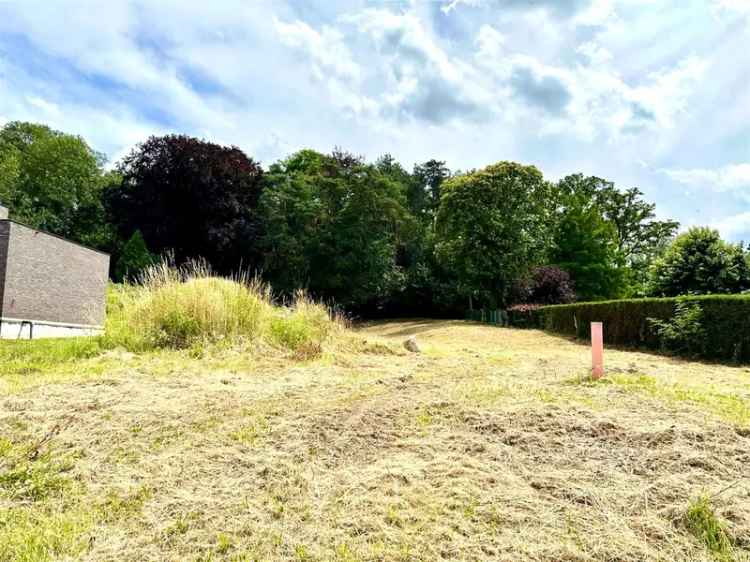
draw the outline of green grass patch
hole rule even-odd
[[[216,549],[217,553],[222,554],[227,554],[232,547],[234,542],[230,536],[221,532],[217,534],[216,541]]]
[[[730,392],[718,392],[709,388],[688,387],[676,385],[660,384],[656,378],[648,375],[640,374],[611,374],[592,384],[615,384],[625,389],[674,403],[689,403],[713,414],[728,422],[741,426],[750,425],[750,401]]]
[[[152,490],[146,486],[141,486],[130,492],[122,493],[115,490],[110,490],[107,494],[104,501],[100,504],[99,509],[101,520],[111,522],[135,516],[141,513],[143,506],[152,496]]]
[[[426,408],[422,408],[416,413],[415,420],[417,425],[420,431],[423,435],[426,435],[427,431],[434,422],[434,417],[432,413]]]
[[[28,446],[16,445],[4,439],[0,441],[0,499],[5,498],[12,500],[30,502],[38,502],[51,497],[59,497],[77,487],[77,482],[67,474],[73,466],[73,455],[58,459],[50,452],[39,453],[33,450]]]
[[[88,534],[94,523],[92,513],[78,506],[68,506],[65,510],[49,509],[41,509],[26,506],[7,509],[0,508],[0,562],[43,562],[55,560],[73,560],[87,550],[89,543]]]
[[[186,534],[190,528],[191,522],[197,517],[188,515],[188,516],[179,515],[166,529],[165,532],[166,537],[172,537]]]
[[[262,439],[271,431],[271,419],[273,413],[269,414],[245,410],[244,414],[248,420],[240,428],[231,432],[228,436],[233,440],[251,447],[256,445]]]
[[[30,375],[46,371],[59,365],[97,356],[106,349],[106,344],[101,337],[87,337],[82,338],[47,339],[31,340],[0,340],[0,375]]]
[[[504,381],[472,381],[456,388],[453,394],[456,399],[478,406],[491,406],[504,401],[514,395],[514,390],[510,384]]]
[[[687,528],[714,556],[718,560],[727,561],[732,560],[732,540],[724,524],[717,516],[711,504],[710,498],[704,495],[691,502],[684,516],[684,522]]]
[[[56,456],[50,451],[38,453],[32,445],[13,443],[6,439],[0,439],[0,561],[43,562],[49,560],[71,559],[85,550],[88,544],[85,534],[94,524],[95,518],[93,511],[82,507],[80,501],[84,489],[81,483],[70,474],[76,455]]]

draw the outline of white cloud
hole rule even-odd
[[[148,101],[178,122],[191,122],[202,134],[233,138],[243,118],[235,101],[226,101],[226,95],[240,99],[257,96],[254,87],[262,67],[267,73],[262,77],[288,89],[290,98],[296,93],[300,102],[321,104],[315,90],[306,90],[295,78],[269,78],[278,70],[273,63],[289,65],[283,50],[265,60],[266,54],[255,53],[252,32],[287,49],[324,89],[325,102],[377,131],[408,118],[439,126],[495,118],[508,125],[535,118],[537,134],[557,134],[568,130],[583,139],[613,138],[653,127],[672,128],[678,115],[686,109],[692,86],[706,66],[697,58],[636,81],[624,80],[612,65],[615,55],[595,39],[575,46],[589,60],[589,65],[564,65],[521,51],[505,34],[489,24],[480,25],[472,48],[453,52],[414,11],[394,12],[384,8],[369,8],[316,26],[301,20],[270,16],[270,30],[255,22],[251,13],[233,0],[214,10],[202,9],[198,3],[186,2],[174,17],[165,17],[171,5],[119,3],[114,17],[99,25],[88,3],[72,4],[53,1],[43,15],[29,6],[16,9],[5,28],[21,29],[37,48],[69,62],[86,75],[97,75],[148,95]],[[561,5],[540,4],[544,9],[522,12],[522,2],[511,3],[519,23],[537,26],[542,17],[547,39],[559,41],[564,29],[554,17]],[[577,14],[574,24],[592,25],[612,18],[615,5],[608,0],[590,2],[569,0],[565,11]],[[227,89],[219,94],[200,92],[182,76],[184,67],[197,69]],[[76,29],[63,29],[56,22],[73,12]],[[444,5],[448,12],[459,4],[481,5],[473,0]],[[164,45],[169,57],[159,56],[153,45]],[[249,52],[255,54],[250,65],[243,62]],[[155,22],[145,35],[143,22]],[[58,105],[46,96],[36,96]]]
[[[750,241],[750,210],[715,221],[711,226],[719,231],[723,238],[731,240],[743,240],[746,242]]]
[[[28,104],[38,109],[48,118],[53,118],[60,115],[60,109],[58,105],[37,96],[28,96],[26,100]]]
[[[62,60],[87,76],[100,78],[124,87],[149,93],[153,104],[160,105],[163,111],[178,116],[189,114],[194,118],[226,126],[230,124],[225,113],[217,108],[204,97],[197,94],[181,79],[173,62],[154,55],[139,28],[142,21],[160,21],[165,15],[166,6],[152,5],[139,6],[131,2],[120,2],[108,7],[107,16],[103,18],[97,3],[89,0],[76,2],[50,1],[41,9],[33,2],[15,4],[11,18],[0,18],[0,31],[23,35],[38,49],[54,59]]]
[[[687,110],[690,97],[696,87],[704,77],[709,67],[709,62],[704,58],[691,56],[679,61],[674,67],[654,72],[649,75],[649,83],[631,89],[627,95],[627,99],[639,103],[654,112],[657,124],[662,127],[674,127],[677,116]]]
[[[661,170],[670,178],[679,183],[703,188],[711,191],[724,192],[747,189],[746,197],[750,197],[750,163],[741,163],[728,165],[718,168],[667,169]]]
[[[483,24],[480,28],[475,43],[478,47],[478,51],[476,55],[477,59],[489,61],[496,60],[503,54],[506,43],[506,38],[494,28],[487,24]]]
[[[593,0],[587,8],[575,16],[573,21],[575,25],[594,26],[603,24],[615,16],[615,0]]]
[[[308,53],[313,62],[316,75],[321,80],[330,72],[341,78],[357,81],[360,79],[360,66],[353,61],[351,53],[343,40],[342,34],[328,26],[324,27],[320,33],[304,22],[298,21],[291,23],[285,23],[275,19],[274,24],[281,40],[286,45],[303,50]]]
[[[452,11],[463,5],[471,7],[476,7],[481,5],[481,0],[451,0],[440,8],[443,13],[448,14]]]
[[[750,2],[747,0],[714,0],[714,7],[720,11],[735,12],[744,15],[750,15]]]
[[[587,57],[591,64],[599,66],[604,65],[612,61],[613,57],[611,52],[594,41],[589,41],[580,45],[575,51]]]
[[[505,38],[488,25],[482,25],[475,41],[479,49],[475,56],[478,64],[494,74],[497,87],[503,87],[519,69],[527,69],[540,80],[554,80],[557,96],[552,96],[553,104],[562,107],[562,100],[568,98],[565,114],[554,120],[547,118],[540,125],[540,131],[552,134],[573,133],[584,139],[606,138],[610,140],[619,140],[625,135],[637,134],[647,130],[667,130],[676,127],[678,117],[688,109],[688,102],[709,67],[708,61],[698,57],[689,57],[670,66],[627,82],[612,65],[614,54],[593,40],[578,46],[577,51],[586,57],[587,63],[573,66],[549,65],[532,56],[513,52]],[[525,99],[533,106],[534,96]],[[513,110],[525,111],[524,107]]]
[[[465,61],[451,57],[432,35],[426,25],[412,12],[398,14],[382,9],[367,9],[362,12],[342,18],[343,23],[351,26],[352,41],[359,41],[362,47],[369,50],[369,84],[377,100],[381,117],[398,121],[405,119],[415,119],[424,123],[443,124],[465,119],[472,120],[484,115],[490,108],[492,97],[473,67]]]
[[[288,24],[277,19],[274,22],[275,28],[283,44],[296,50],[305,56],[311,65],[312,74],[316,80],[326,85],[332,103],[351,111],[356,115],[375,114],[378,105],[361,90],[362,72],[360,65],[353,60],[353,56],[341,32],[326,25],[319,32],[300,20]]]

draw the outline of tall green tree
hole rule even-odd
[[[679,226],[678,222],[670,220],[656,221],[655,204],[644,201],[642,192],[637,188],[631,188],[624,191],[617,189],[613,183],[598,177],[573,174],[561,179],[557,185],[559,195],[565,200],[574,197],[580,200],[590,201],[598,206],[603,216],[615,229],[618,253],[626,263],[641,263],[644,258],[652,258],[662,250],[667,242],[671,239]]]
[[[124,245],[115,266],[114,273],[114,279],[119,281],[136,279],[143,270],[157,262],[158,257],[151,253],[148,249],[141,233],[137,230],[132,236]]]
[[[20,172],[20,152],[16,147],[4,140],[0,137],[0,204],[8,205],[12,204],[12,200],[16,198],[16,191],[20,188],[18,187]]]
[[[452,178],[443,184],[440,205],[436,221],[436,254],[440,262],[456,275],[460,293],[470,298],[477,297],[483,306],[504,306],[513,282],[524,275],[531,265],[542,262],[552,241],[552,233],[549,227],[552,216],[551,200],[552,190],[537,168],[510,162],[501,162],[470,173]]]
[[[408,196],[409,206],[413,214],[418,218],[425,219],[432,222],[440,203],[441,189],[443,184],[451,175],[444,161],[432,159],[414,166],[411,182],[409,186]]]
[[[748,264],[748,256],[741,244],[730,244],[721,239],[718,231],[705,227],[694,227],[677,237],[661,259],[657,259],[651,271],[650,284],[650,293],[655,296],[674,296],[690,294],[737,293],[750,289],[750,268]]]
[[[30,225],[100,249],[109,249],[113,235],[106,221],[102,200],[102,191],[117,177],[103,170],[105,159],[103,155],[95,151],[80,137],[54,130],[44,125],[17,121],[6,124],[0,131],[0,200],[9,207],[13,218]]]
[[[265,219],[265,235],[263,241],[265,275],[276,289],[286,293],[302,288],[309,290],[316,297],[330,299],[349,309],[358,310],[381,303],[391,294],[404,286],[404,268],[398,264],[397,256],[410,222],[402,186],[377,166],[366,164],[362,159],[341,151],[326,155],[310,150],[303,150],[270,167],[261,204],[262,213]]]
[[[415,173],[409,173],[390,155],[386,154],[378,159],[375,165],[380,172],[398,185],[407,202],[407,209],[415,220],[405,222],[402,229],[395,262],[403,270],[405,278],[402,288],[390,295],[380,312],[385,315],[413,315],[448,314],[456,309],[457,297],[454,289],[455,279],[436,262],[434,254],[434,210],[436,206],[432,201],[432,197],[439,193],[439,187],[448,172],[443,162],[432,161],[415,167]]]
[[[596,205],[588,204],[582,201],[575,201],[568,204],[558,221],[555,233],[555,242],[550,261],[571,275],[577,297],[582,300],[595,300],[618,297],[623,290],[624,271],[618,260],[617,241],[614,227],[602,217]]]
[[[604,216],[616,228],[618,251],[628,265],[639,265],[649,262],[664,250],[666,246],[674,236],[679,226],[679,222],[671,220],[655,220],[655,205],[642,200],[643,193],[637,188],[632,188],[622,191],[615,188],[613,184],[608,183],[597,194],[596,200],[602,210]]]
[[[574,249],[572,240],[561,240],[562,230],[558,234],[558,247],[564,247],[567,259],[572,261],[577,251],[580,258],[589,260],[578,265],[579,275],[589,272],[595,276],[581,282],[589,288],[578,291],[580,298],[590,298],[596,294],[600,298],[631,295],[644,295],[648,269],[653,260],[664,251],[679,225],[676,221],[655,219],[655,205],[642,200],[643,193],[636,188],[619,191],[613,183],[598,177],[574,174],[561,179],[556,186],[559,216],[566,224],[560,227],[570,230],[572,220],[591,220],[591,227],[581,224],[574,229],[580,234],[572,238],[587,244],[587,248]],[[605,283],[597,289],[595,278]],[[575,209],[574,214],[565,218],[570,209]],[[612,227],[606,229],[602,221]],[[595,259],[605,260],[596,264]]]

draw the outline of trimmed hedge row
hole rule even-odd
[[[750,295],[710,295],[670,298],[651,298],[593,302],[546,306],[535,311],[535,323],[537,327],[552,332],[588,339],[590,335],[590,322],[603,321],[605,343],[616,345],[661,349],[661,344],[658,334],[646,319],[651,318],[668,321],[674,317],[675,305],[679,302],[696,303],[702,311],[701,323],[705,340],[700,355],[707,358],[726,359],[750,362]]]
[[[508,321],[511,326],[522,328],[535,328],[540,327],[539,312],[543,305],[531,304],[523,304],[521,305],[515,305],[510,307],[507,312],[508,316]]]

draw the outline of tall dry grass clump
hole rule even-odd
[[[313,302],[300,292],[288,306],[274,304],[269,286],[243,272],[228,278],[215,275],[205,261],[192,261],[178,268],[165,261],[147,269],[135,283],[116,287],[110,292],[108,305],[107,338],[111,344],[137,351],[159,348],[183,348],[220,341],[259,340],[295,351],[305,353],[319,350],[324,340],[342,326],[324,305]]]

